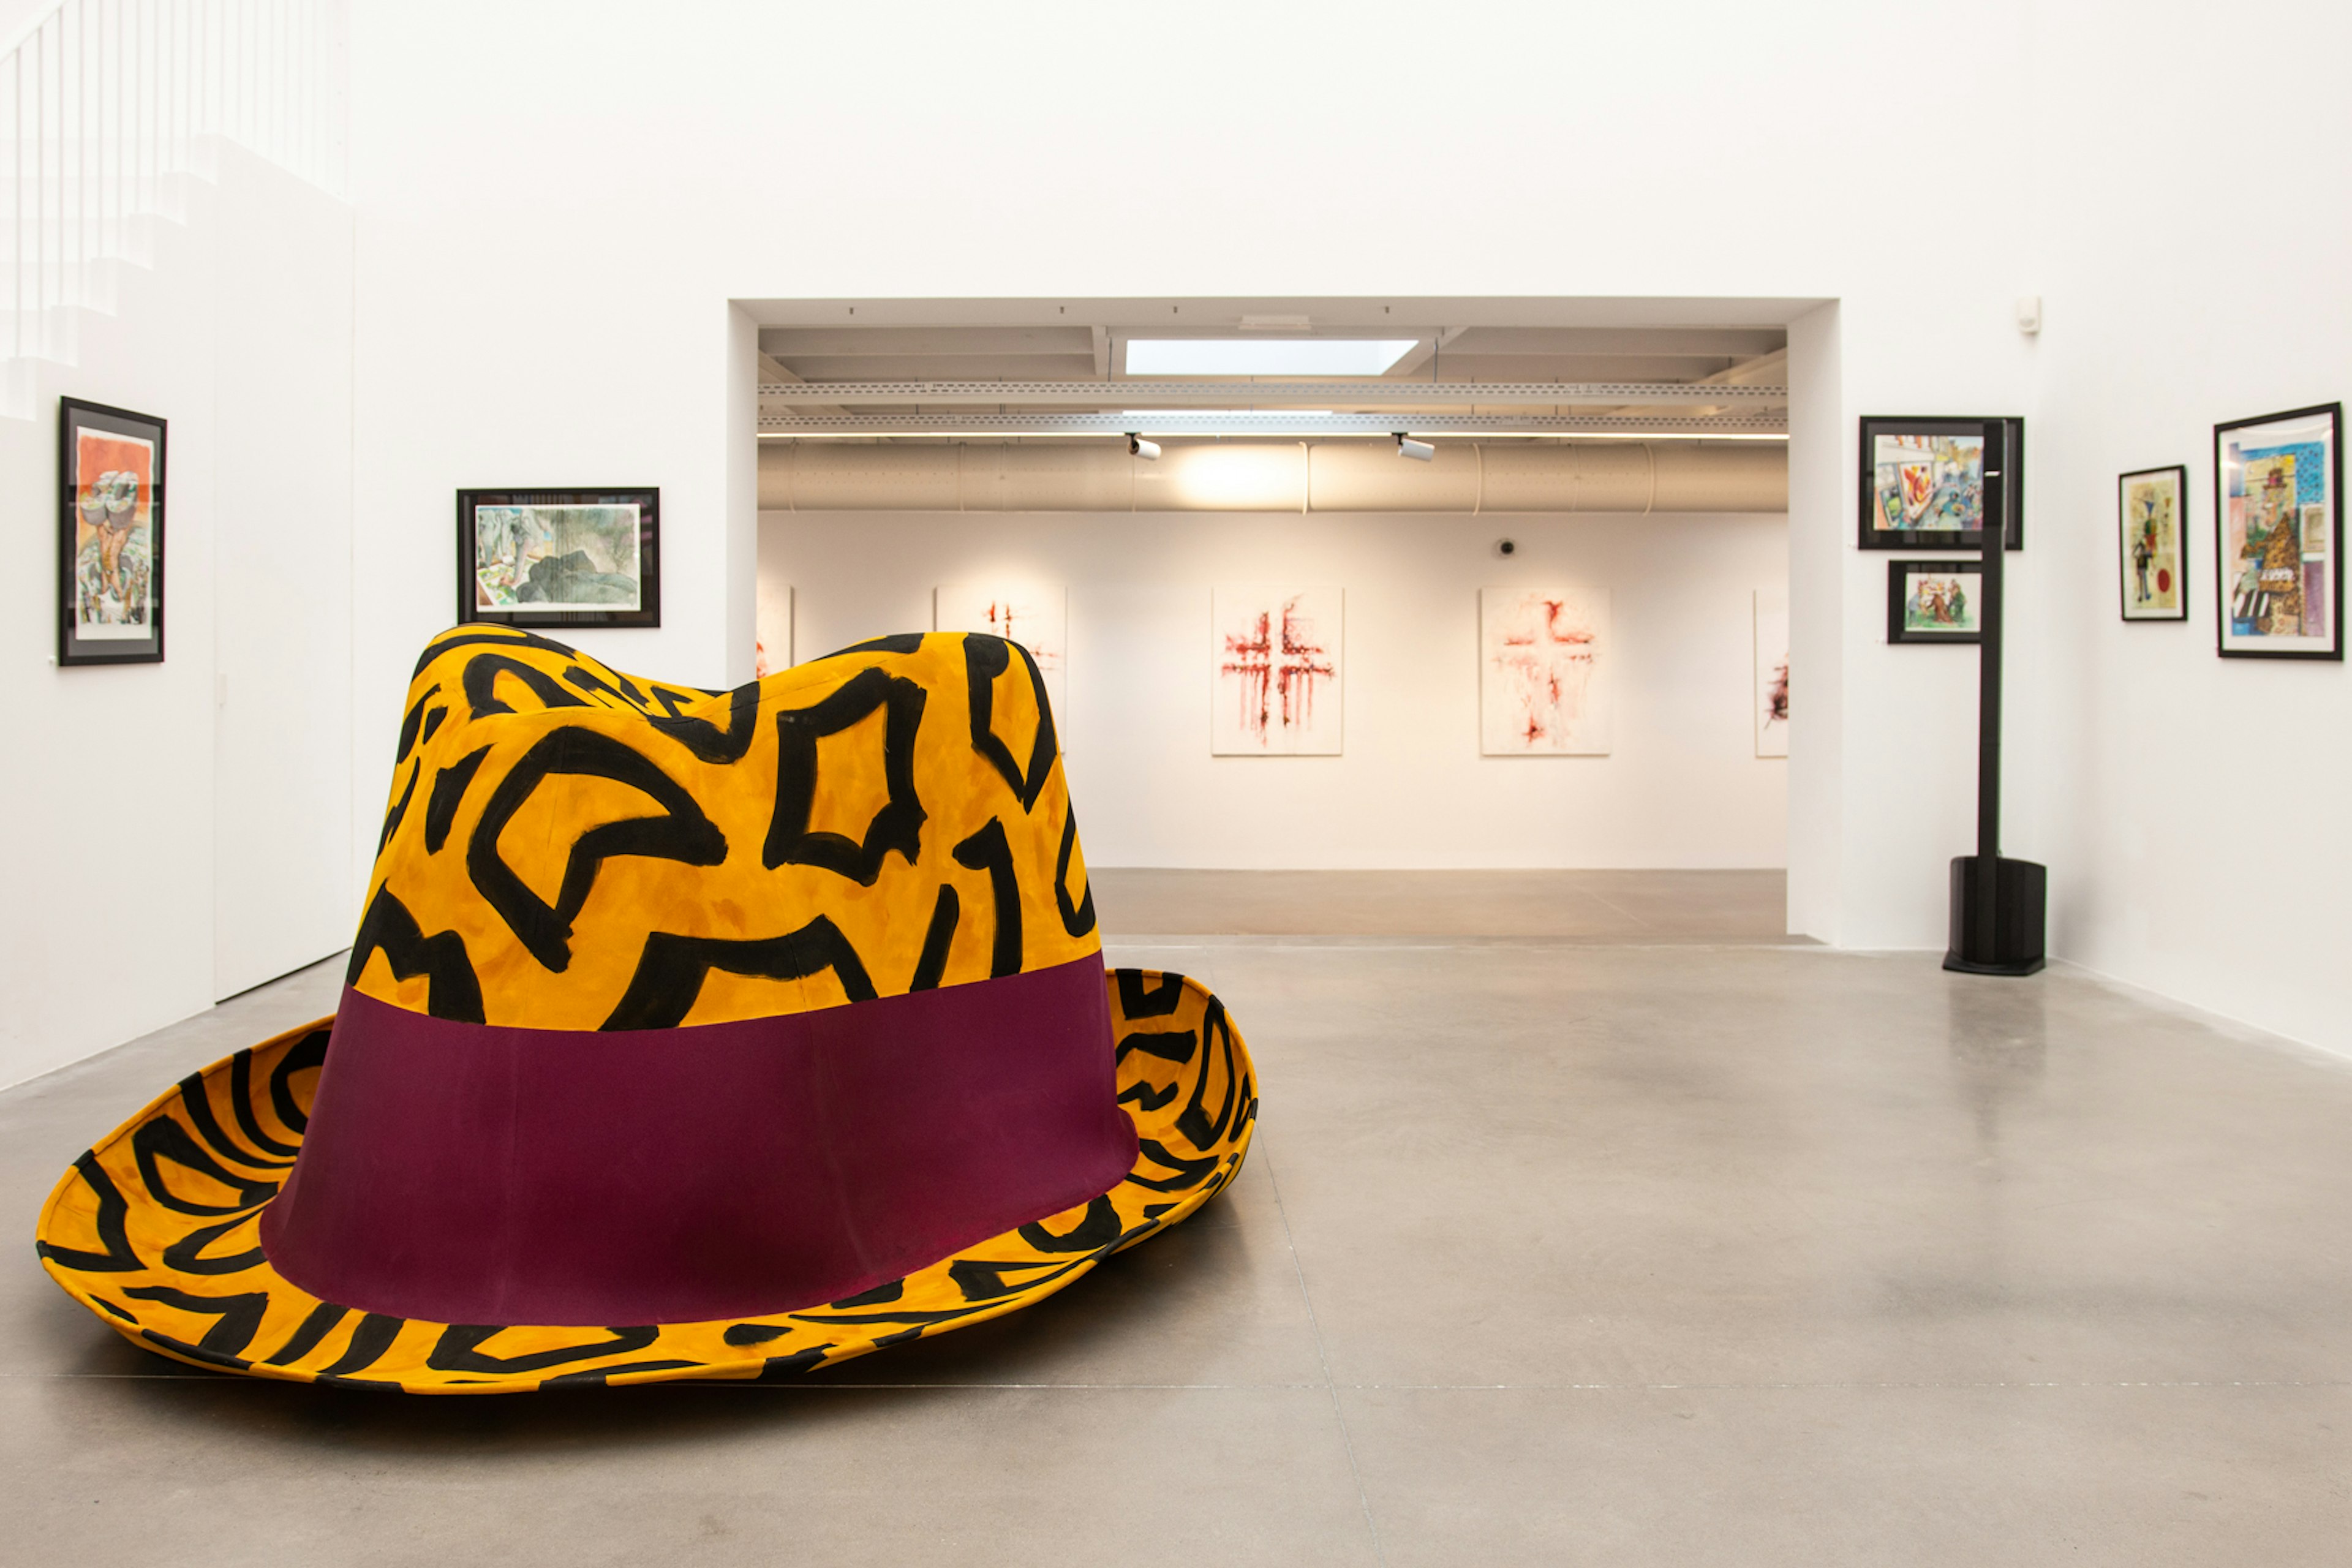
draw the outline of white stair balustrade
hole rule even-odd
[[[62,0],[0,54],[0,412],[22,418],[32,415],[38,363],[75,363],[80,312],[112,310],[119,268],[152,265],[158,224],[184,222],[190,207],[189,182],[213,179],[218,141],[229,141],[340,198],[346,194],[347,8],[344,0]]]

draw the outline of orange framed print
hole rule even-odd
[[[160,418],[68,397],[59,405],[59,506],[58,524],[58,663],[68,666],[159,662],[164,658],[164,492],[166,422]]]

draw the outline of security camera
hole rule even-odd
[[[1394,437],[1398,456],[1425,462],[1433,460],[1435,448],[1433,444],[1410,438],[1404,432],[1395,432]]]
[[[1161,448],[1159,444],[1142,438],[1135,433],[1128,433],[1129,448],[1131,455],[1148,460],[1156,460],[1161,456]]]
[[[1503,557],[1509,557],[1516,553],[1517,546],[1515,541],[1508,538],[1504,538],[1497,541],[1495,547],[1496,554]]]

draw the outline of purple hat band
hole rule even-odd
[[[511,1027],[443,1020],[345,992],[293,1174],[261,1215],[261,1244],[280,1276],[320,1300],[376,1313],[447,1323],[614,1326],[764,1316],[847,1298],[1110,1190],[1133,1165],[1138,1140],[1118,1104],[1104,970],[1095,954],[1048,969],[782,1016],[665,1029],[601,1032]]]

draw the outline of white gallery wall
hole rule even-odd
[[[762,513],[759,524],[761,633],[773,662],[785,657],[775,617],[791,605],[793,655],[803,659],[886,632],[931,629],[935,586],[1037,582],[1067,588],[1068,670],[1062,729],[1091,865],[1231,868],[1777,867],[1783,860],[1787,763],[1754,755],[1753,594],[1785,589],[1787,522],[1780,516],[1423,516],[1372,514],[959,514],[955,513]],[[1343,752],[1337,756],[1212,756],[1212,589],[1219,585],[1284,583],[1343,588]],[[1562,586],[1612,594],[1613,632],[1603,651],[1614,711],[1609,756],[1481,756],[1479,729],[1479,590]]]
[[[2067,182],[2042,200],[2049,322],[2035,353],[2042,416],[2030,478],[2050,527],[2041,552],[2044,773],[2052,779],[2038,830],[2051,841],[2057,950],[2109,973],[2351,1054],[2352,815],[2342,805],[2352,772],[2352,667],[2340,663],[2216,658],[2214,424],[2352,398],[2352,304],[2342,258],[2352,249],[2352,175],[2340,62],[2352,55],[2352,11],[2339,5],[2259,6],[2228,23],[2294,41],[2263,52],[2259,79],[2242,79],[2210,53],[2217,20],[2209,8],[2177,4],[2133,8],[2127,26],[2060,6],[2042,24],[2049,56],[2101,59],[2043,108],[2049,136],[2071,150]],[[2189,617],[2179,625],[2119,621],[2115,493],[2121,472],[2178,463],[2189,468],[2186,545]],[[2160,76],[2182,84],[2175,102],[2156,113],[2140,93]]]
[[[665,626],[583,639],[623,668],[715,685],[750,673],[756,548],[745,299],[1392,295],[1787,301],[1796,393],[1788,566],[1801,720],[1789,767],[1792,924],[1851,947],[1941,943],[1946,858],[1969,849],[1973,683],[1966,654],[1884,645],[1885,561],[1854,551],[1854,419],[1863,414],[2019,413],[2029,418],[2029,548],[2016,564],[2011,849],[2051,863],[2058,949],[2252,1020],[2341,1044],[2346,984],[2324,963],[2347,849],[2324,806],[2255,916],[2242,896],[2249,770],[2332,780],[2346,714],[2341,668],[2216,665],[2199,633],[2106,626],[2113,470],[2183,455],[2205,486],[2210,421],[2342,394],[2344,313],[2331,265],[2346,204],[2329,61],[2342,55],[2343,15],[2305,0],[2238,7],[2240,37],[2295,39],[2255,73],[2216,68],[2210,13],[2178,3],[1996,1],[1957,26],[1864,0],[1568,11],[1544,5],[1194,6],[1140,49],[1083,5],[828,7],[505,5],[356,0],[351,61],[357,204],[353,865],[365,863],[408,667],[453,605],[452,492],[464,485],[660,484],[667,507]],[[2038,341],[2013,326],[2015,297],[2042,295],[2050,326]],[[1929,55],[1936,113],[1906,111]],[[1368,85],[1411,79],[1412,113]],[[2240,164],[2252,126],[2271,163]]]
[[[8,895],[0,905],[0,1085],[18,1081],[152,1029],[343,945],[352,928],[349,693],[352,215],[350,207],[230,145],[215,147],[217,179],[184,181],[184,221],[154,223],[149,264],[109,266],[110,307],[73,312],[74,364],[26,364],[34,418],[0,417],[0,525],[18,569],[0,574],[0,731],[9,735],[4,791]],[[166,418],[164,663],[61,668],[55,662],[58,395],[67,394]]]
[[[358,533],[355,825],[380,814],[402,690],[418,648],[452,614],[455,490],[465,486],[660,483],[667,518],[664,626],[581,639],[623,668],[714,685],[751,673],[757,517],[740,479],[752,377],[736,373],[749,323],[728,301],[776,299],[1484,295],[1618,300],[1612,321],[1674,322],[1675,297],[1759,299],[1788,319],[1829,300],[1847,325],[1803,374],[1832,403],[2032,413],[2031,347],[2011,326],[2011,300],[2033,287],[2028,237],[1996,226],[1964,245],[1935,242],[1883,201],[1858,144],[1895,164],[1947,145],[1941,128],[1857,124],[1856,83],[1913,77],[1921,44],[1916,19],[1860,3],[1813,5],[1806,20],[1717,0],[1666,13],[1507,5],[1305,9],[1204,4],[1137,50],[1086,6],[844,8],[610,4],[586,26],[552,6],[359,0],[353,34],[353,174],[359,204]],[[1804,485],[1788,528],[1799,689],[1826,734],[1849,709],[1873,750],[1860,762],[1791,756],[1792,789],[1810,765],[1835,775],[1788,842],[1799,928],[1852,946],[1941,942],[1945,858],[1969,847],[1968,681],[1958,662],[1879,647],[1883,568],[1853,559],[1851,484]],[[1938,100],[1969,120],[1972,159],[2019,168],[2030,135],[2014,42],[2029,6],[2010,0],[1936,37]],[[1363,87],[1396,71],[1403,38],[1416,56],[1476,63],[1417,80],[1410,116]],[[1346,145],[1351,156],[1302,158],[1304,146]],[[1818,461],[1850,475],[1850,448]]]

